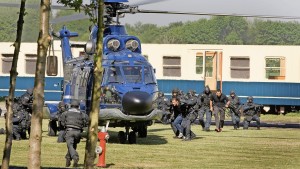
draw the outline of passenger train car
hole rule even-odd
[[[300,46],[278,46],[234,45],[212,45],[190,44],[142,44],[143,53],[156,70],[156,76],[158,83],[159,90],[170,96],[170,94],[173,88],[178,88],[186,92],[191,89],[201,93],[205,85],[209,85],[212,90],[221,89],[224,94],[229,95],[230,90],[234,90],[244,103],[248,96],[253,96],[256,103],[265,105],[265,110],[272,112],[284,112],[294,110],[299,110],[300,102]],[[18,76],[15,96],[20,96],[28,87],[33,87],[36,58],[36,43],[22,43],[21,48],[18,65]],[[62,60],[58,59],[58,70],[46,70],[45,91],[45,101],[49,102],[61,100],[61,84],[63,74],[62,67]],[[14,48],[10,43],[0,43],[1,47],[0,52],[0,96],[4,96],[8,95],[9,85],[9,74]],[[51,50],[50,55],[56,55],[61,59],[60,42],[55,40],[54,45],[54,54]],[[73,48],[72,54],[83,55],[83,48]],[[48,62],[46,64],[54,64]]]

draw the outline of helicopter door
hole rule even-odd
[[[217,90],[218,86],[217,85],[217,81],[221,79],[221,66],[222,52],[214,51],[207,51],[206,50],[204,59],[205,57],[204,64],[205,62],[204,71],[204,76],[205,86],[208,85],[212,91],[213,91]],[[220,82],[220,87],[222,87],[222,85]]]
[[[79,98],[80,92],[79,94],[80,88],[80,84],[83,72],[81,69],[82,68],[77,67],[73,69],[72,80],[72,97],[73,95],[72,99],[79,99]]]

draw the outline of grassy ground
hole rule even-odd
[[[197,135],[196,139],[189,142],[184,142],[178,139],[174,139],[169,125],[155,124],[148,128],[148,138],[137,138],[138,144],[132,145],[126,144],[122,145],[117,143],[117,133],[121,128],[110,128],[110,140],[107,145],[106,162],[108,168],[203,168],[241,168],[245,169],[249,168],[268,168],[277,169],[285,168],[294,169],[299,168],[300,162],[300,129],[264,128],[257,130],[251,127],[248,131],[242,130],[233,131],[231,126],[226,126],[222,133],[200,131],[200,125],[193,125],[192,128]],[[64,168],[65,162],[64,156],[67,150],[65,143],[56,143],[56,137],[51,137],[47,136],[47,120],[43,120],[43,127],[42,154],[42,164],[43,168]],[[11,157],[11,166],[27,166],[28,139],[20,141],[13,141],[13,147]],[[78,147],[80,158],[79,164],[83,167],[85,140],[84,138]],[[3,150],[5,135],[0,135],[0,148]],[[0,119],[0,126],[4,126],[4,120],[2,116]],[[2,151],[0,151],[0,155],[2,158]]]

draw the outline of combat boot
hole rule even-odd
[[[66,159],[66,167],[70,167],[71,163],[71,160],[70,159]]]
[[[79,159],[74,159],[73,167],[78,167],[78,165]]]
[[[191,138],[189,137],[185,137],[181,140],[184,141],[191,141]]]

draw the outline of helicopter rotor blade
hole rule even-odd
[[[129,3],[130,6],[140,6],[148,4],[159,3],[165,1],[169,1],[167,0],[142,0],[142,1],[134,3]]]
[[[217,13],[210,13],[192,12],[184,12],[172,11],[168,11],[150,10],[146,10],[136,9],[138,10],[133,10],[133,12],[128,12],[131,13],[144,13],[161,14],[171,14],[188,15],[195,15],[212,16],[227,16],[244,17],[261,18],[271,19],[275,18],[273,19],[300,19],[300,17],[298,16],[288,16],[270,15],[257,15],[243,14],[239,14],[231,13],[233,14]]]

